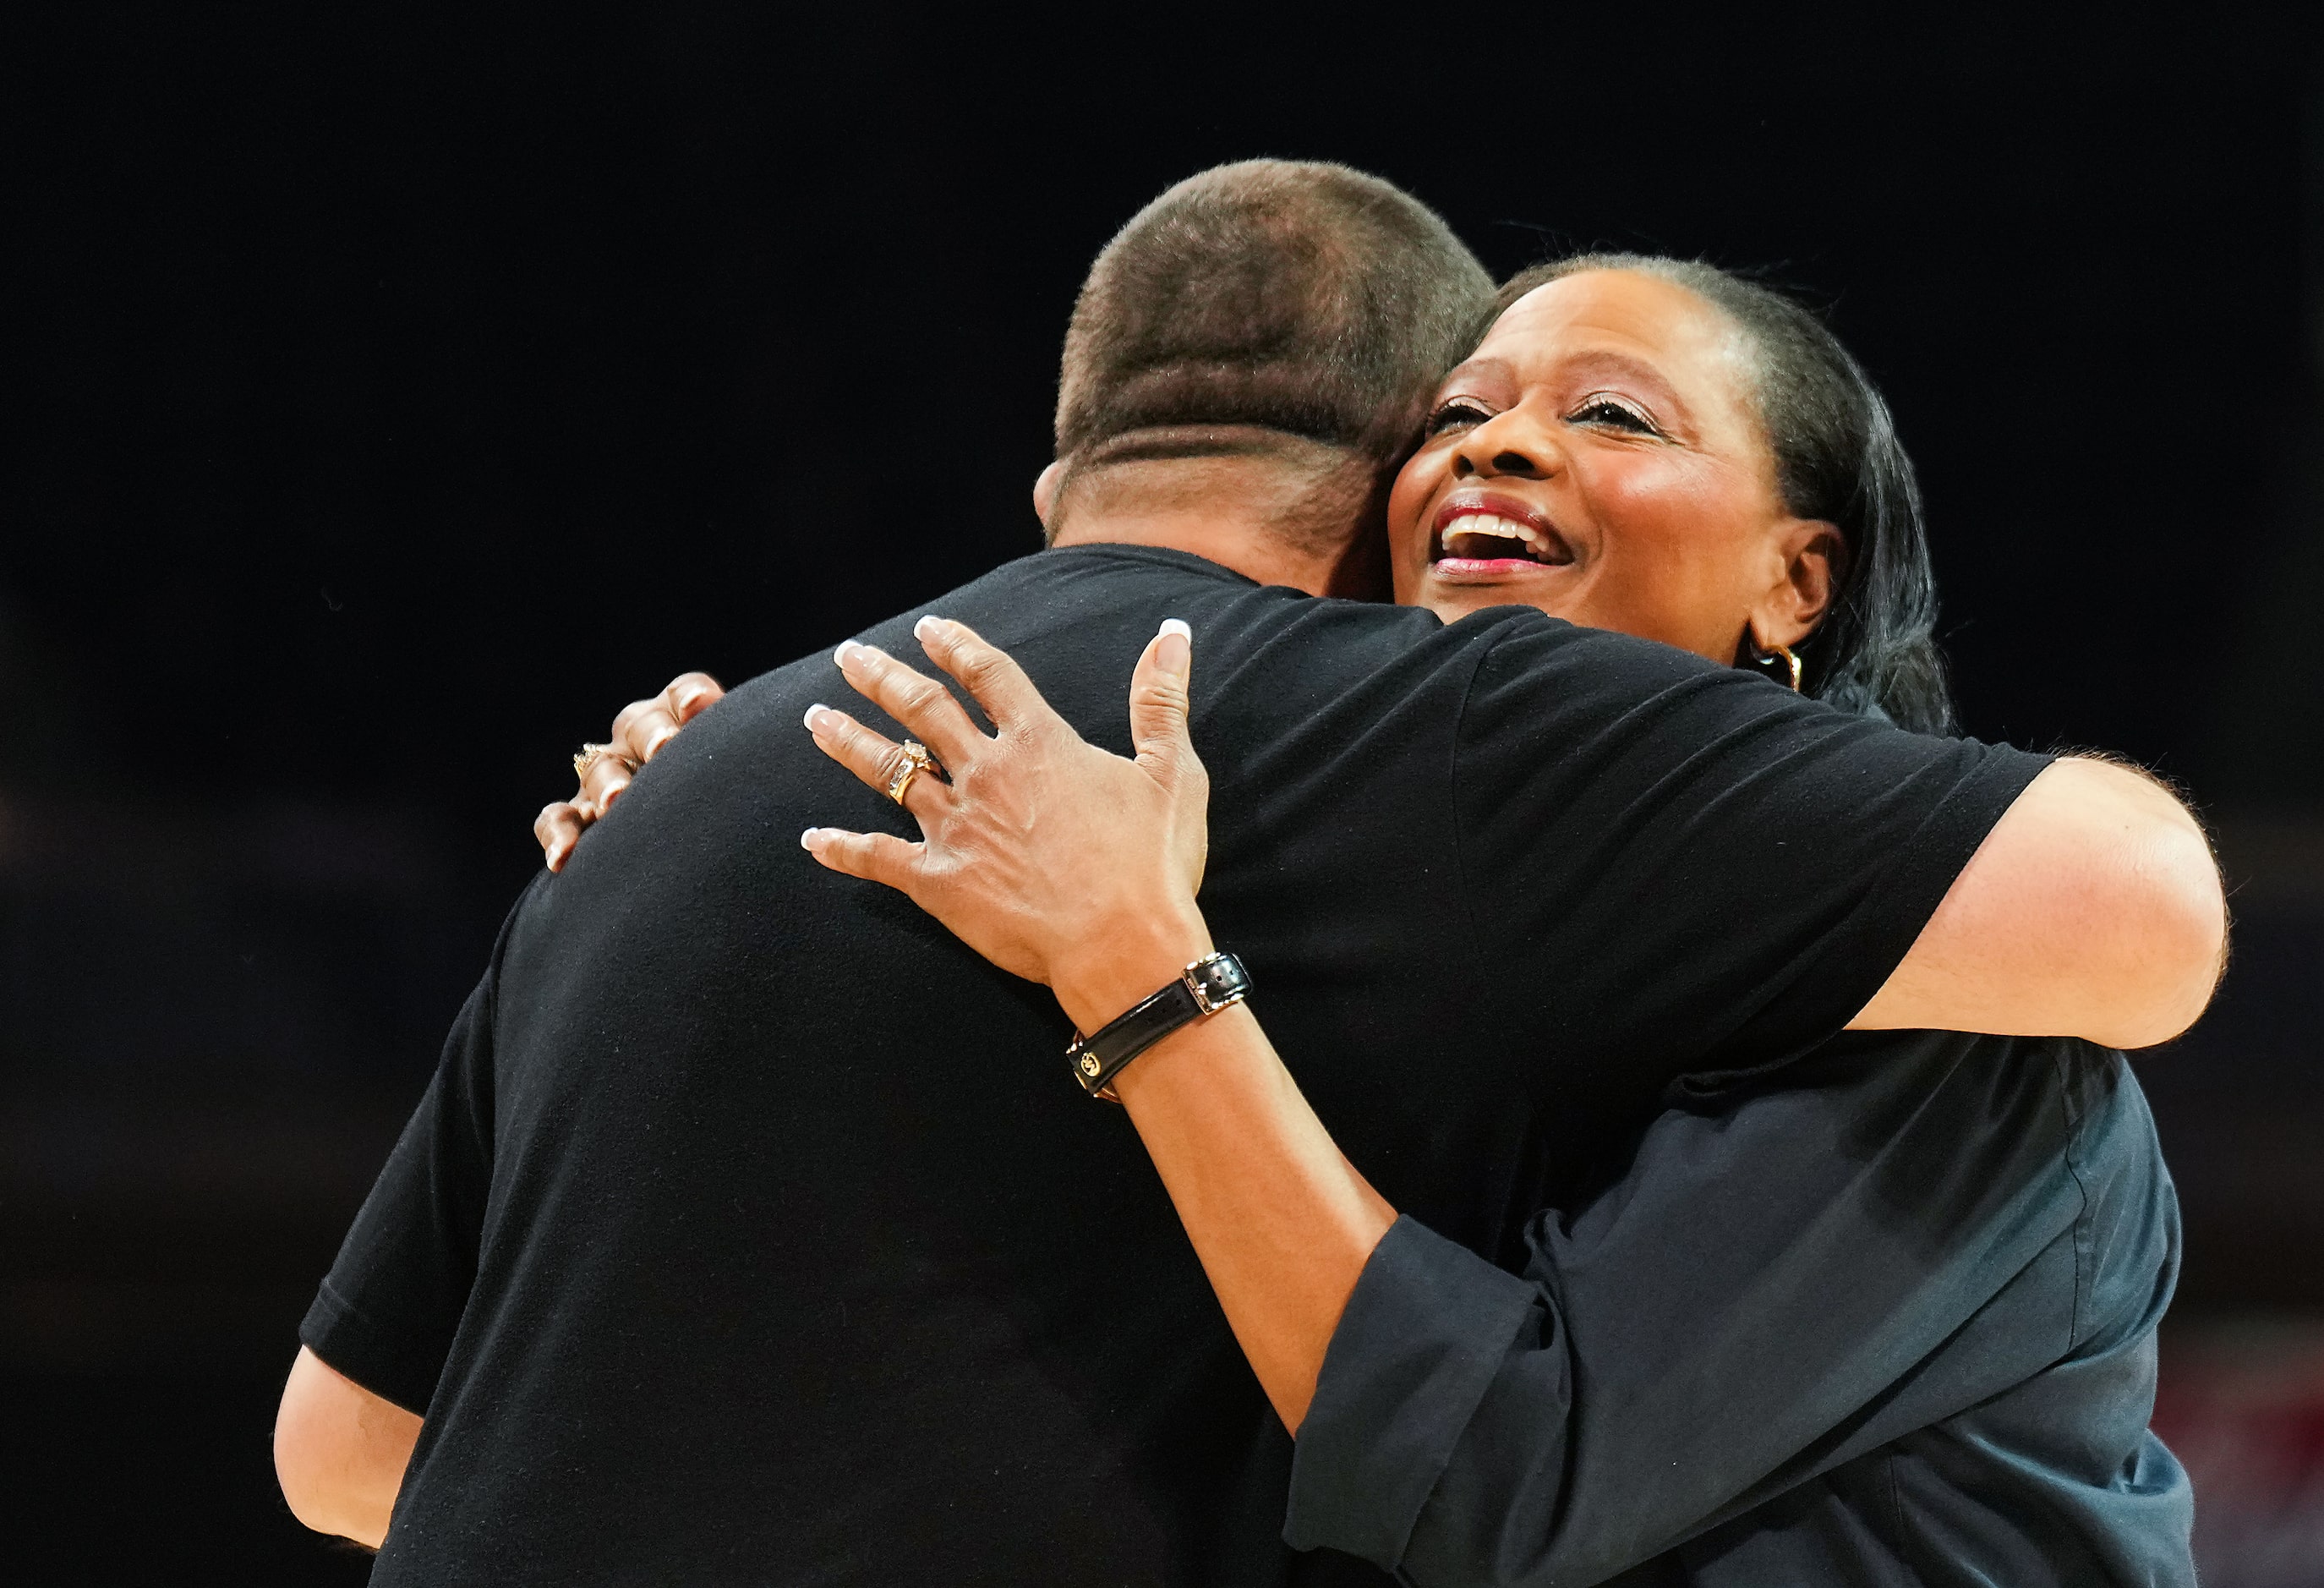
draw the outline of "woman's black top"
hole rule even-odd
[[[2193,1586],[2191,1495],[2183,1469],[2146,1427],[2155,1394],[2155,1332],[2180,1266],[2178,1209],[2144,1098],[2122,1055],[2069,1039],[2006,1039],[1934,1032],[1850,1032],[1780,1075],[1681,1086],[1619,1182],[1568,1214],[1545,1211],[1527,1233],[1528,1260],[1514,1277],[1406,1219],[1381,1242],[1338,1325],[1296,1452],[1287,1537],[1360,1555],[1416,1584],[1818,1585]]]

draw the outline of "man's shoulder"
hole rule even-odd
[[[1198,715],[1222,701],[1266,717],[1296,713],[1296,703],[1338,698],[1379,674],[1403,679],[1469,665],[1463,655],[1490,646],[1499,625],[1472,619],[1449,628],[1425,609],[1314,596],[1287,587],[1262,586],[1207,559],[1162,547],[1091,544],[1036,552],[862,630],[853,636],[923,666],[910,627],[925,614],[963,621],[1018,659],[1057,709],[1086,732],[1109,730],[1120,709],[1134,660],[1166,617],[1185,621],[1194,631]],[[828,650],[820,650],[751,679],[729,697],[779,715],[807,697],[821,699],[838,685]],[[1512,609],[1499,622],[1554,621]]]

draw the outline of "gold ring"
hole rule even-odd
[[[612,744],[585,743],[580,752],[573,756],[573,766],[577,779],[585,782],[589,771],[601,759],[610,755],[619,760],[634,771],[627,757],[617,752]]]
[[[915,741],[906,740],[900,746],[903,763],[890,781],[886,791],[890,799],[900,807],[913,780],[923,772],[937,766],[936,760],[923,745]]]

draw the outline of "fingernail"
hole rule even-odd
[[[801,848],[812,851],[813,843],[821,829],[814,827],[808,827],[802,832],[800,839]]]
[[[914,636],[925,643],[943,637],[949,625],[948,620],[945,620],[934,614],[926,614],[916,623],[913,631]]]
[[[649,762],[658,753],[659,750],[677,735],[678,728],[670,727],[659,732],[649,741],[644,752],[644,759]]]
[[[1188,670],[1191,650],[1191,630],[1182,620],[1166,619],[1159,627],[1160,638],[1157,651],[1157,664],[1162,671],[1174,677],[1183,677]]]
[[[830,709],[824,703],[815,703],[808,707],[805,715],[805,725],[811,734],[818,731],[817,717]]]
[[[688,712],[701,697],[702,692],[698,689],[690,689],[678,695],[675,700],[675,708],[681,713]]]
[[[855,642],[850,641],[842,642],[835,650],[834,655],[835,664],[844,670],[850,652],[855,649]]]

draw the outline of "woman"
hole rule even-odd
[[[1471,358],[1448,376],[1390,503],[1397,596],[1447,617],[1520,601],[1579,623],[1621,630],[1760,669],[1846,708],[1940,731],[1950,717],[1929,628],[1934,608],[1912,475],[1869,381],[1813,319],[1782,298],[1698,264],[1618,256],[1574,259],[1520,275],[1503,293],[1504,312]],[[864,646],[842,648],[846,678],[941,755],[954,789],[923,821],[925,843],[811,828],[802,841],[824,865],[899,887],[990,959],[1051,986],[1079,1030],[1093,1033],[1214,948],[1195,900],[1204,854],[1205,780],[1185,732],[1190,636],[1167,626],[1141,660],[1132,689],[1135,763],[1092,749],[1045,707],[1027,680],[959,625],[927,620],[918,633],[939,667],[986,679],[977,696],[1000,731],[987,736],[947,697],[926,713],[904,705],[908,669]],[[1181,1214],[1251,1365],[1289,1428],[1301,1429],[1365,1271],[1397,1220],[1309,1111],[1248,1004],[1237,1003],[1173,1032],[1111,1077]],[[2167,1288],[2168,1241],[2111,1245],[2091,1290],[2122,1301],[2102,1329],[2077,1316],[2066,1355],[2111,1363],[2105,1435],[2119,1446],[2094,1465],[2057,1456],[1996,1509],[2070,1515],[2047,1560],[2061,1580],[2186,1578],[2184,1481],[2143,1426],[2141,1356]],[[904,764],[902,748],[828,707],[807,720],[818,744],[875,788],[889,789]],[[1905,1576],[1939,1528],[1915,1529],[1916,1478],[1889,1471],[1888,1565]],[[1522,1507],[1496,1510],[1495,1574],[1521,1574],[1545,1558],[1526,1537],[1507,1537]],[[622,726],[648,754],[677,726],[634,709]],[[2168,1202],[2167,1184],[2150,1175],[2131,1196]],[[2153,1152],[2134,1108],[2126,1150]],[[1877,1001],[1856,1024],[1881,1026]]]

